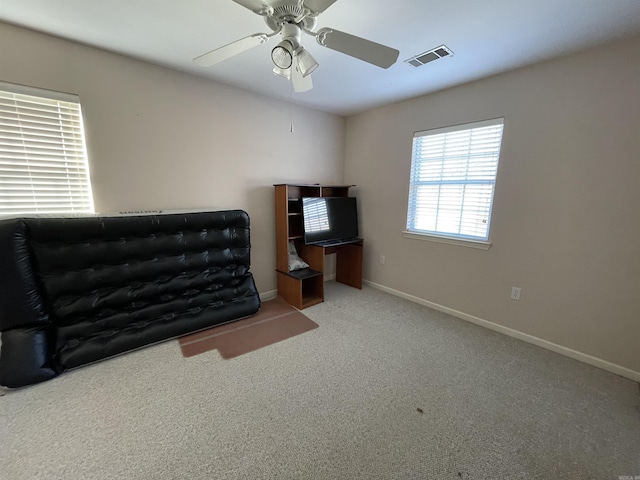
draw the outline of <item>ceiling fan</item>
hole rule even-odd
[[[338,0],[232,0],[236,3],[262,16],[272,33],[256,33],[201,55],[193,60],[196,64],[203,66],[211,66],[268,41],[272,37],[280,33],[282,40],[271,50],[271,57],[274,64],[273,72],[291,81],[294,92],[303,92],[312,89],[311,73],[319,66],[312,56],[301,44],[302,33],[315,37],[318,43],[322,46],[342,53],[385,69],[394,64],[399,54],[398,50],[346,33],[330,28],[322,28],[314,32],[318,16]]]

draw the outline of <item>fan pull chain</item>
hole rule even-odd
[[[290,79],[289,86],[290,84],[290,97],[291,101],[290,106],[290,133],[294,133],[293,114],[293,83]]]

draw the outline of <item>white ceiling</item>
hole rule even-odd
[[[322,47],[312,37],[303,36],[302,42],[321,65],[313,74],[314,89],[308,92],[292,94],[287,81],[272,74],[270,51],[277,42],[276,37],[269,42],[209,68],[199,67],[191,62],[194,57],[253,33],[271,33],[262,18],[230,0],[0,0],[0,20],[23,26],[205,77],[252,91],[341,115],[349,115],[377,106],[431,92],[550,58],[574,52],[615,39],[640,33],[640,0],[339,0],[319,17],[316,28],[331,27],[399,49],[400,56],[396,64],[385,70]],[[402,61],[442,44],[447,45],[455,54],[416,69]]]

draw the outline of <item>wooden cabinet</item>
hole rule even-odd
[[[302,197],[331,197],[348,196],[350,185],[288,184],[279,184],[275,186],[276,246],[276,265],[278,292],[286,301],[297,308],[302,309],[324,301],[324,255],[332,253],[337,253],[336,274],[336,281],[362,289],[362,254],[363,242],[330,247],[311,245],[304,245],[304,229],[302,211]],[[309,268],[289,271],[288,241],[293,241],[299,256],[309,264]]]

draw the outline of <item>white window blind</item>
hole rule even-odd
[[[93,213],[94,210],[86,152],[80,103],[77,96],[0,82],[0,215],[67,213]]]
[[[411,233],[419,233],[475,240],[488,240],[491,211],[503,129],[503,118],[415,133],[413,141],[412,160],[408,206],[407,231]]]

